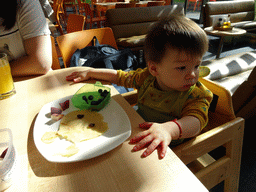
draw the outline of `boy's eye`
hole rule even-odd
[[[180,66],[182,67],[176,67],[176,69],[181,70],[185,70],[187,68],[184,66]]]

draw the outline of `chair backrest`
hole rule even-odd
[[[153,2],[148,2],[147,5],[148,7],[155,6],[163,6],[165,3],[165,1],[151,1]]]
[[[235,119],[236,118],[235,113],[233,107],[232,98],[230,92],[223,87],[216,83],[210,80],[202,78],[198,80],[205,85],[214,95],[209,111],[209,122],[206,128],[203,129],[203,131],[206,131],[225,123]]]
[[[73,14],[69,14],[67,22],[67,33],[69,33],[78,31],[82,31],[84,28],[86,17],[82,15]]]
[[[60,69],[61,69],[58,57],[57,51],[56,49],[55,40],[53,36],[51,36],[52,50],[52,68],[53,70]]]
[[[92,29],[75,32],[63,35],[56,38],[62,57],[64,63],[64,67],[69,67],[70,65],[70,60],[73,54],[77,49],[81,49],[87,46],[91,46],[91,42],[94,36],[96,36],[100,44],[107,44],[117,48],[116,42],[111,28],[100,28],[96,29]]]
[[[115,8],[129,8],[134,7],[137,5],[134,3],[117,3],[115,6]]]

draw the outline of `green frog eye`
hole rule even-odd
[[[93,100],[93,96],[91,94],[88,98],[89,100]]]

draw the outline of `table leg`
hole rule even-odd
[[[220,39],[220,41],[217,54],[216,57],[217,58],[221,57],[220,56],[221,50],[222,52],[223,44],[224,36],[221,36]]]

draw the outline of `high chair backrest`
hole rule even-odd
[[[87,46],[91,46],[91,42],[94,36],[96,36],[100,44],[107,44],[117,48],[116,42],[111,28],[100,28],[96,29],[90,29],[71,33],[60,36],[56,38],[62,57],[64,63],[64,67],[69,67],[70,65],[70,60],[73,54],[77,49],[81,49]]]
[[[212,81],[204,79],[205,78],[201,78],[198,80],[206,86],[206,87],[212,91],[214,95],[218,97],[218,99],[215,111],[230,118],[230,120],[234,119],[235,117],[234,111],[233,109],[231,96],[230,92],[223,87]],[[212,101],[215,102],[215,100]]]
[[[210,106],[208,117],[209,117],[209,122],[207,126],[204,130],[205,131],[206,131],[222,124],[230,121],[236,118],[233,108],[232,99],[231,95],[228,90],[227,90],[223,87],[212,81],[204,79],[205,78],[200,78],[199,81],[205,85],[212,92],[214,96]]]
[[[84,28],[84,26],[86,18],[85,16],[76,14],[69,14],[67,22],[67,33],[69,33],[78,31],[82,31]]]

